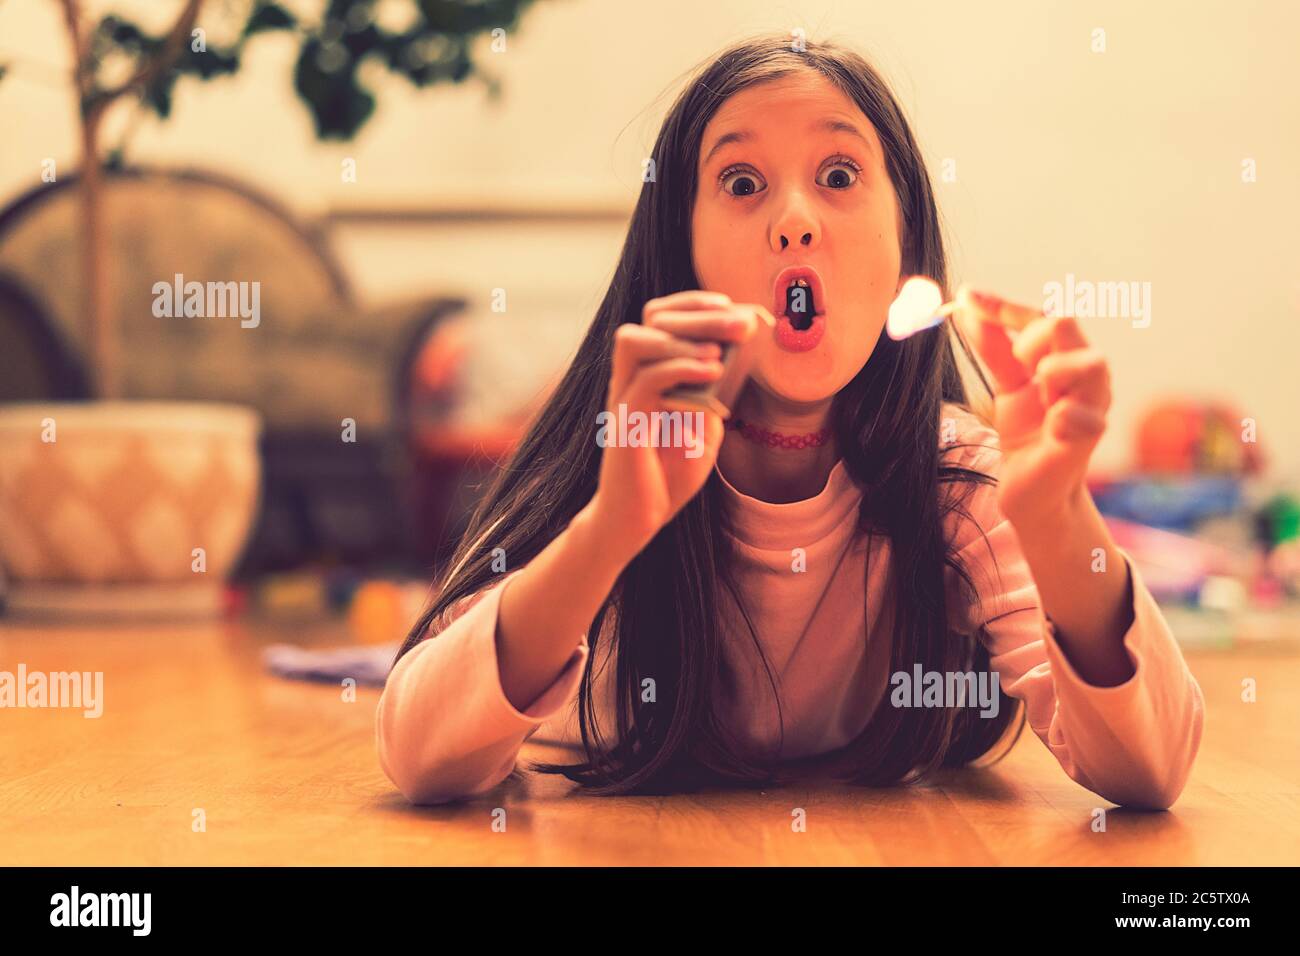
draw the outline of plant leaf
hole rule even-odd
[[[243,30],[243,36],[247,37],[259,32],[278,30],[291,30],[297,27],[297,20],[292,14],[275,2],[258,2]]]

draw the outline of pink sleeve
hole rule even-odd
[[[412,804],[441,803],[487,791],[509,776],[523,742],[576,697],[588,652],[586,634],[578,635],[573,655],[554,682],[522,712],[511,705],[502,688],[496,649],[496,630],[500,595],[514,573],[460,603],[451,622],[403,656],[389,675],[376,712],[376,737],[380,766]]]
[[[957,546],[981,596],[978,606],[964,609],[964,627],[987,626],[991,664],[1005,693],[1024,702],[1028,723],[1073,780],[1110,801],[1125,806],[1165,809],[1174,803],[1186,783],[1202,736],[1204,698],[1162,613],[1127,552],[1121,551],[1126,567],[1110,570],[1131,576],[1134,620],[1122,640],[1135,672],[1125,683],[1108,688],[1089,684],[1078,675],[1058,641],[1055,627],[1042,609],[1037,589],[1012,525],[1001,515],[994,486],[982,485],[973,493],[966,506],[977,523],[988,532],[988,544],[966,521]],[[996,477],[1001,452],[981,452],[972,467]]]

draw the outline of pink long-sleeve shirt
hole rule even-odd
[[[738,609],[724,597],[724,644],[736,679],[716,691],[729,727],[746,743],[789,759],[836,751],[861,733],[878,705],[890,706],[890,613],[886,584],[889,540],[855,530],[861,493],[840,461],[834,467],[822,492],[809,499],[777,505],[744,495],[722,479],[734,516],[738,583],[779,690],[785,726],[783,740],[772,689]],[[966,503],[972,521],[953,514],[956,547],[977,588],[978,601],[963,601],[954,572],[947,570],[951,627],[965,632],[986,625],[991,665],[1005,693],[1024,702],[1029,724],[1072,780],[1120,805],[1167,808],[1177,799],[1187,779],[1202,735],[1204,699],[1162,614],[1128,554],[1122,551],[1134,594],[1133,623],[1122,639],[1136,672],[1120,686],[1097,687],[1081,679],[1061,648],[1011,524],[1000,512],[994,485],[978,485]],[[495,645],[500,594],[517,569],[454,607],[441,631],[412,648],[392,669],[377,709],[376,734],[380,765],[412,803],[439,803],[484,792],[506,779],[526,739],[578,743],[576,696],[590,650],[585,633],[574,635],[574,653],[550,686],[522,711],[511,705],[502,688]],[[956,425],[955,445],[945,450],[945,458],[996,477],[1001,459],[997,432],[954,404],[943,409]],[[613,669],[601,656],[594,691],[601,728],[613,728]]]

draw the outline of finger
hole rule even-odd
[[[673,311],[657,313],[646,319],[648,326],[684,338],[736,342],[744,341],[752,334],[757,324],[755,316],[751,312],[732,307],[724,310],[704,310],[687,313]]]
[[[1085,349],[1089,344],[1075,319],[1071,317],[1047,316],[1031,321],[1016,338],[1013,344],[1013,353],[1032,376],[1041,358],[1052,352],[1062,352],[1072,349]]]
[[[640,368],[629,383],[623,400],[642,408],[659,406],[663,397],[663,392],[678,384],[687,383],[705,383],[717,380],[724,370],[721,361],[684,358],[675,358],[653,363]]]
[[[1048,433],[1060,442],[1090,447],[1096,445],[1104,433],[1106,425],[1106,420],[1104,412],[1081,401],[1071,398],[1067,398],[1051,407],[1045,419],[1045,428]]]
[[[689,402],[677,402],[670,396],[665,398],[661,406],[662,410],[681,413],[682,448],[702,448],[704,453],[713,454],[721,444],[725,431],[723,419],[719,413]],[[699,457],[698,451],[695,455],[687,457]]]
[[[1042,311],[1037,308],[1009,301],[997,295],[978,291],[965,286],[958,290],[958,301],[964,306],[984,315],[989,320],[1017,332],[1021,331],[1032,321],[1042,316]]]
[[[1007,393],[1015,391],[1024,386],[1030,379],[1030,375],[1015,356],[1012,342],[1005,328],[995,322],[986,320],[960,310],[954,315],[961,330],[972,348],[988,369],[994,381],[994,393]]]
[[[643,322],[649,314],[665,310],[683,310],[726,307],[730,305],[732,300],[725,293],[703,290],[686,290],[648,300],[643,307]]]
[[[1039,383],[1041,400],[1045,406],[1050,406],[1062,397],[1068,397],[1082,402],[1103,412],[1109,408],[1111,402],[1110,373],[1105,357],[1099,350],[1089,347],[1048,354],[1039,363],[1035,377]]]
[[[631,322],[620,327],[616,335],[616,350],[621,350],[621,357],[629,363],[641,363],[673,357],[720,357],[721,346],[715,341],[699,341],[680,337],[658,328],[648,328]]]
[[[626,323],[616,329],[614,342],[608,396],[621,395],[640,366],[646,363],[674,357],[717,358],[721,353],[721,347],[715,342],[695,342],[674,336],[662,330],[644,327],[635,323]]]

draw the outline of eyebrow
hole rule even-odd
[[[810,129],[831,132],[843,132],[857,137],[870,149],[871,145],[866,136],[854,125],[842,120],[830,118],[813,125]],[[739,130],[729,132],[721,136],[714,144],[705,157],[702,165],[706,165],[721,148],[729,144],[748,141],[753,138],[753,133],[748,130]]]

